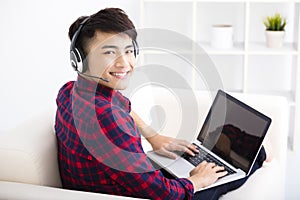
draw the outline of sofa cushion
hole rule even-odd
[[[98,193],[86,192],[56,188],[45,186],[34,185],[30,184],[18,183],[12,182],[0,181],[0,199],[15,200],[137,200],[140,198],[135,198],[127,197],[112,195]]]
[[[278,162],[277,159],[273,159],[270,163],[264,163],[264,166],[258,170],[251,176],[249,178],[246,183],[236,190],[234,190],[221,197],[220,200],[232,200],[249,199],[274,200],[272,199],[281,200],[285,199],[284,176],[280,175],[282,171]]]
[[[53,129],[54,116],[55,110],[47,110],[22,124],[11,131],[0,135],[0,158],[1,162],[0,169],[0,180],[5,181],[19,182],[59,187],[61,186],[58,168],[56,151],[56,138]]]

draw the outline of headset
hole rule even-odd
[[[88,15],[81,23],[80,23],[78,28],[74,34],[74,35],[72,38],[70,48],[70,59],[71,65],[75,71],[76,71],[80,74],[83,74],[91,77],[100,79],[104,81],[109,82],[109,80],[105,78],[98,77],[85,74],[84,73],[87,69],[87,63],[84,54],[81,49],[76,47],[76,43],[82,29],[87,22],[90,18]],[[137,43],[136,40],[132,40],[133,45],[134,49],[134,55],[136,58],[139,53],[139,48]]]

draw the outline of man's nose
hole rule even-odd
[[[125,67],[129,66],[129,60],[128,62],[127,58],[125,54],[120,54],[116,60],[116,66],[119,67]]]

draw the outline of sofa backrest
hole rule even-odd
[[[53,130],[54,120],[54,115],[55,111],[51,109],[37,115],[9,132],[0,134],[0,158],[1,162],[0,167],[0,181],[7,181],[25,183],[58,187],[61,187],[61,183],[58,169],[56,137]]]

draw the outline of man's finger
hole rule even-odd
[[[198,147],[193,144],[191,144],[188,148],[192,150],[194,152],[198,153],[199,151]]]
[[[178,151],[185,152],[190,155],[193,156],[195,156],[195,153],[187,147],[179,144],[173,143],[170,144],[166,146],[166,150],[173,151]]]
[[[219,171],[221,172],[217,172],[218,179],[219,178],[224,176],[229,172],[225,171]]]
[[[224,171],[226,169],[222,166],[216,166],[213,168],[216,172],[220,171]]]
[[[178,144],[182,145],[186,147],[194,152],[197,152],[198,154],[199,151],[197,147],[193,144],[192,144],[189,142],[185,140],[180,140],[179,139]]]

